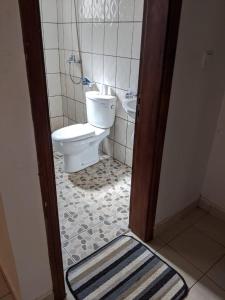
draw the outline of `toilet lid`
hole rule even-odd
[[[52,137],[54,141],[74,141],[83,139],[94,136],[95,134],[95,128],[89,124],[87,123],[85,124],[78,124],[72,125],[59,129],[52,133]]]

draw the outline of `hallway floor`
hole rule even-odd
[[[225,299],[225,222],[222,220],[208,214],[203,210],[196,208],[196,209],[180,220],[168,228],[154,239],[151,243],[147,244],[151,250],[161,257],[165,261],[178,271],[184,278],[190,290],[186,299],[191,300],[220,300]],[[73,298],[68,290],[67,300],[72,300]]]
[[[79,172],[70,174],[63,172],[63,156],[56,152],[54,154],[59,213],[64,269],[79,261],[116,237],[128,231],[129,208],[131,175],[131,168],[117,161],[106,155],[102,155],[100,162]]]
[[[196,209],[172,225],[168,228],[156,238],[152,245],[159,255],[177,270],[185,279],[190,290],[188,297],[186,299],[198,300],[205,299],[211,300],[225,299],[225,221],[207,213],[203,209],[196,208]]]
[[[169,227],[153,241],[152,245],[159,255],[178,271],[185,279],[190,290],[188,297],[185,299],[198,300],[208,299],[210,300],[225,299],[225,221],[206,213],[203,209],[196,208],[195,210]]]

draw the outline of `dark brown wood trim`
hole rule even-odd
[[[135,132],[134,153],[131,195],[130,218],[130,227],[135,234],[145,241],[150,241],[153,237],[159,184],[165,134],[172,81],[177,42],[182,0],[145,0],[143,30],[142,41],[141,62],[139,80],[139,91],[138,108]]]
[[[42,40],[39,4],[39,0],[19,0],[23,37],[26,60],[28,80],[30,94],[32,113],[35,135],[38,162],[39,174],[42,196],[48,242],[48,247],[50,262],[53,285],[54,299],[57,300],[61,300],[65,298],[65,293],[64,276],[62,258],[60,236],[58,214],[56,189],[54,167],[50,125],[49,116],[47,90],[45,74],[44,60]]]

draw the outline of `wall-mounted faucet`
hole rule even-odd
[[[72,54],[68,57],[70,58],[66,61],[70,64],[73,63],[77,63],[81,64],[81,60],[76,58],[76,55],[74,54]]]
[[[81,64],[81,74],[83,74],[82,69],[82,64],[80,59],[77,59],[75,54],[71,54],[68,59],[67,62],[68,64],[69,62],[69,69],[71,81],[75,84],[80,84],[80,82],[83,86],[87,86],[91,88],[95,83],[90,80],[85,76],[80,75],[82,76],[80,77],[78,82],[75,81],[71,73],[71,64]]]
[[[87,86],[91,88],[95,83],[94,82],[89,80],[87,77],[83,77],[82,80],[82,85]]]

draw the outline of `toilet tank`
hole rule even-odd
[[[100,128],[104,128],[104,129],[112,127],[115,119],[116,102],[116,98],[115,96],[99,94],[101,93],[94,91],[88,91],[90,92],[86,92],[86,101],[87,117],[88,123],[96,127]]]

